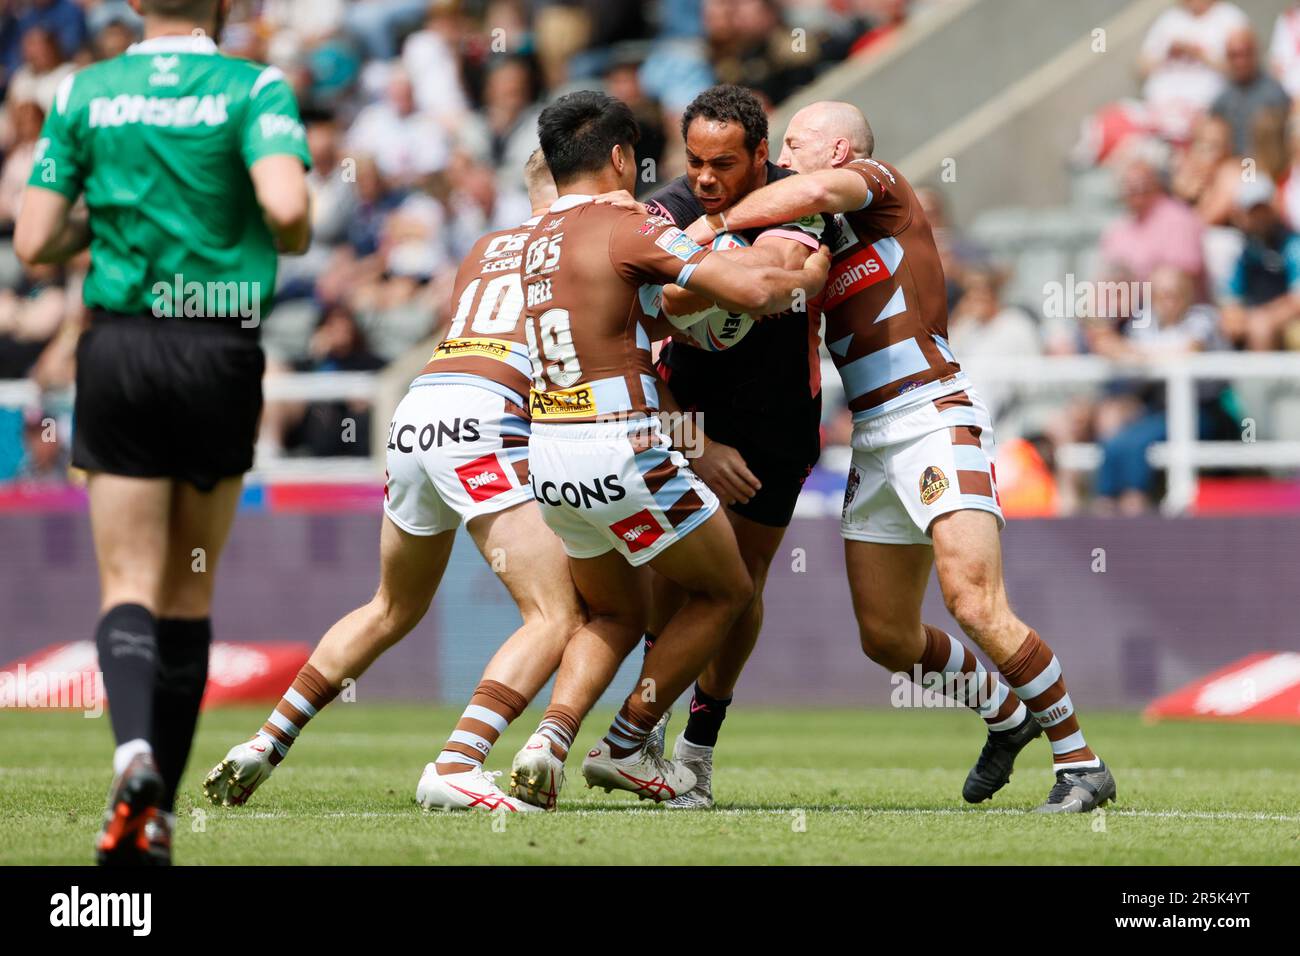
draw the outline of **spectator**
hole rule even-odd
[[[33,165],[35,148],[44,120],[44,112],[36,102],[24,101],[14,105],[11,111],[10,120],[12,124],[14,142],[5,157],[3,165],[0,169],[0,234],[10,235],[17,217],[20,201]]]
[[[41,30],[56,47],[69,57],[82,47],[87,38],[86,21],[80,5],[72,0],[31,0],[21,14],[5,14],[3,28],[0,32],[0,53],[6,76],[13,76],[21,67],[26,57],[24,43],[27,35],[34,30]],[[17,6],[11,2],[8,7]]]
[[[1143,97],[1162,133],[1171,140],[1185,141],[1195,116],[1208,109],[1223,88],[1227,38],[1235,30],[1249,27],[1248,18],[1239,7],[1224,0],[1180,0],[1179,4],[1166,10],[1154,21],[1143,42],[1139,60],[1139,71],[1144,79]]]
[[[106,21],[101,29],[93,32],[93,56],[95,60],[107,60],[122,54],[138,39],[139,33],[137,26],[138,22],[122,16],[115,16]]]
[[[1171,181],[1171,192],[1175,198],[1193,206],[1206,226],[1221,226],[1229,223],[1243,170],[1241,159],[1233,151],[1232,131],[1227,120],[1220,116],[1206,115],[1197,120],[1191,143],[1178,160]]]
[[[1192,276],[1200,289],[1204,270],[1202,244],[1203,226],[1199,217],[1186,203],[1172,197],[1165,192],[1158,171],[1146,161],[1138,160],[1129,163],[1121,173],[1121,192],[1127,215],[1107,228],[1101,238],[1100,255],[1108,270],[1126,273],[1137,281],[1146,281],[1156,268],[1163,265],[1172,266]]]
[[[449,151],[443,129],[433,118],[416,109],[412,82],[403,67],[393,67],[388,79],[385,98],[364,108],[358,115],[348,135],[348,148],[355,152],[365,151],[374,158],[382,175],[396,187],[410,186],[445,168],[449,157]]]
[[[637,160],[644,173],[648,171],[652,174],[638,176],[638,192],[654,190],[663,180],[658,174],[667,147],[668,135],[663,119],[663,112],[659,104],[647,95],[642,87],[639,74],[640,60],[632,49],[613,52],[604,74],[605,91],[627,104],[636,118],[641,136],[636,149]],[[651,166],[645,166],[648,159]]]
[[[1211,113],[1226,120],[1231,126],[1234,152],[1242,156],[1256,156],[1255,141],[1262,114],[1271,114],[1271,125],[1280,126],[1290,108],[1290,100],[1285,90],[1275,79],[1260,70],[1256,39],[1252,28],[1244,27],[1233,31],[1226,42],[1227,83],[1212,104]]]
[[[1285,342],[1288,348],[1300,348],[1300,236],[1288,229],[1274,207],[1275,188],[1266,178],[1240,184],[1234,220],[1245,236],[1245,244],[1228,280],[1223,296],[1223,329],[1228,338],[1237,345],[1251,350],[1274,350]]]
[[[36,102],[47,115],[53,103],[59,84],[75,70],[75,66],[64,58],[55,35],[52,31],[43,27],[33,27],[23,35],[21,46],[23,62],[10,79],[6,100],[10,105],[25,101]]]
[[[465,30],[464,19],[456,5],[443,3],[431,3],[423,26],[407,38],[402,48],[401,62],[415,86],[415,101],[417,109],[441,122],[448,136],[452,136],[470,111],[461,70],[461,46]],[[526,20],[516,8],[494,4],[489,14],[490,22],[497,24],[508,41],[526,36]]]
[[[1278,185],[1278,206],[1284,222],[1292,231],[1300,231],[1300,113],[1289,118],[1287,129],[1287,139],[1289,155],[1289,163]]]
[[[503,185],[522,189],[524,164],[538,144],[536,126],[539,113],[537,79],[532,61],[527,57],[511,56],[496,60],[490,67],[484,90],[483,113],[466,124],[462,142],[476,158],[492,165]]]
[[[1300,96],[1300,2],[1294,2],[1290,8],[1280,13],[1276,19],[1269,50],[1269,64],[1272,74],[1279,80],[1290,97]]]
[[[1136,319],[1120,328],[1096,328],[1092,338],[1093,351],[1115,360],[1141,363],[1225,347],[1214,308],[1196,303],[1194,277],[1164,265],[1151,275],[1151,298]],[[1164,388],[1143,383],[1127,384],[1121,382],[1112,386],[1109,402],[1124,410],[1112,417],[1122,423],[1102,441],[1103,461],[1096,478],[1097,510],[1132,515],[1148,510],[1155,487],[1155,474],[1146,457],[1151,445],[1168,438]],[[1224,384],[1203,380],[1198,383],[1198,436],[1202,441],[1223,437],[1232,426],[1221,406]]]
[[[1003,304],[1000,299],[1003,277],[991,266],[967,268],[962,281],[964,291],[952,314],[949,324],[949,341],[955,354],[964,357],[978,358],[983,356],[1012,358],[1039,355],[1043,350],[1034,320],[1021,309]],[[981,387],[981,394],[996,421],[1000,418],[1013,394],[1008,386],[985,386]]]
[[[760,93],[772,102],[779,102],[814,78],[820,54],[815,36],[806,36],[803,49],[796,48],[783,24],[781,10],[775,0],[704,0],[703,18],[717,82],[743,85]]]
[[[917,198],[932,229],[945,277],[948,305],[950,309],[955,307],[962,294],[962,277],[967,269],[982,266],[986,260],[986,253],[950,221],[942,194],[938,189],[924,187],[916,189]]]
[[[66,482],[70,456],[64,443],[58,440],[60,429],[54,426],[54,418],[39,409],[34,408],[25,411],[23,425],[23,440],[24,454],[15,476],[16,481],[26,484],[60,484]]]
[[[315,456],[363,456],[369,454],[370,411],[367,403],[352,401],[267,402],[259,441],[259,453],[273,456],[281,450],[298,451]],[[384,362],[370,351],[358,323],[346,306],[337,305],[326,311],[310,341],[307,358],[287,366],[272,362],[268,363],[268,377],[293,371],[373,371],[383,367]]]
[[[17,287],[0,289],[0,380],[25,377],[36,363],[45,347],[56,335],[65,317],[68,307],[68,298],[64,287],[62,266],[33,266],[23,276]]]

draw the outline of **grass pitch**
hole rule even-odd
[[[308,727],[286,761],[245,808],[214,809],[201,798],[201,779],[230,746],[259,728],[269,706],[206,713],[178,802],[177,864],[414,864],[1292,864],[1300,862],[1300,770],[1293,727],[1208,724],[1145,724],[1130,714],[1084,714],[1085,732],[1116,773],[1119,801],[1102,815],[1049,817],[1027,815],[1051,787],[1048,746],[1042,737],[1023,754],[1012,782],[990,803],[970,808],[959,798],[962,782],[983,741],[982,724],[963,711],[733,710],[716,754],[715,811],[679,812],[584,788],[580,757],[613,715],[600,709],[589,718],[576,744],[559,813],[495,818],[486,813],[428,814],[414,806],[414,787],[424,764],[435,756],[460,711],[447,708],[337,703]],[[109,779],[108,722],[60,712],[0,714],[0,864],[89,864]],[[540,715],[530,711],[504,735],[488,764],[503,770]],[[677,716],[669,739],[684,725]]]

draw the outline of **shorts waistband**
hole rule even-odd
[[[243,327],[240,317],[159,317],[147,312],[133,313],[123,313],[94,307],[90,314],[91,324],[133,325],[142,327],[148,325],[160,328],[183,330],[186,334],[194,332],[213,333],[241,339],[257,340],[259,336],[259,326]]]
[[[660,423],[657,416],[599,422],[573,423],[540,423],[534,420],[531,425],[532,436],[553,440],[589,441],[596,440],[614,441],[631,434],[650,432],[658,434],[660,430]]]
[[[907,417],[919,409],[932,406],[937,399],[959,392],[970,390],[970,384],[964,373],[959,372],[950,379],[938,380],[921,389],[917,389],[915,397],[892,409],[874,414],[870,409],[853,415],[854,426],[858,428],[882,428]]]

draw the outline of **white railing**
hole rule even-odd
[[[1300,353],[1246,353],[1228,352],[1200,354],[1145,363],[1120,363],[1094,356],[968,359],[962,363],[975,386],[1003,386],[1098,385],[1117,379],[1163,381],[1167,390],[1168,440],[1151,446],[1148,457],[1153,466],[1167,470],[1166,495],[1161,508],[1168,514],[1184,514],[1194,502],[1198,471],[1208,468],[1237,468],[1300,469],[1300,441],[1198,441],[1196,381],[1260,379],[1300,382]],[[320,372],[277,375],[265,380],[264,393],[267,401],[373,400],[380,380],[371,372]],[[382,473],[379,464],[365,457],[258,460],[254,477],[265,481],[370,480]],[[36,404],[40,391],[30,381],[0,381],[0,407]],[[1061,450],[1064,462],[1073,467],[1092,468],[1101,460],[1096,445],[1073,445]]]
[[[264,380],[263,392],[265,401],[311,402],[316,401],[374,401],[379,387],[379,377],[373,372],[307,372],[274,375]],[[381,480],[384,467],[370,457],[347,456],[314,458],[267,457],[259,454],[249,478],[253,481],[264,483],[330,481],[342,483]],[[31,380],[0,380],[0,408],[31,407],[40,404],[41,390]]]
[[[1120,363],[1094,356],[1040,357],[1025,359],[977,359],[962,362],[975,385],[1041,386],[1048,385],[1098,385],[1114,379],[1140,379],[1164,382],[1167,392],[1168,439],[1149,448],[1148,459],[1153,466],[1167,470],[1166,494],[1161,507],[1166,514],[1184,514],[1194,502],[1198,470],[1206,468],[1300,468],[1300,442],[1258,440],[1198,442],[1196,381],[1260,379],[1300,382],[1300,353],[1205,353],[1140,363]],[[1066,451],[1076,463],[1100,460],[1096,448],[1075,446]]]

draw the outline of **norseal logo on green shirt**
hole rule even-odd
[[[164,98],[122,94],[115,97],[95,97],[89,101],[89,127],[94,128],[140,124],[163,127],[221,126],[228,121],[226,94]]]

